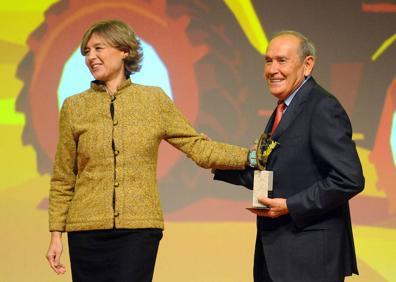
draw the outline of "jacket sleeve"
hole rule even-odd
[[[357,153],[355,144],[352,140],[352,128],[348,117],[345,111],[336,99],[328,97],[319,101],[315,108],[312,118],[310,132],[311,148],[320,171],[325,176],[303,191],[294,195],[287,199],[287,205],[291,216],[297,226],[302,228],[313,223],[326,213],[344,204],[351,198],[363,190],[364,184],[364,178],[360,161]]]
[[[214,173],[214,180],[218,180],[226,182],[231,184],[243,186],[251,190],[253,189],[253,181],[254,169],[249,167],[245,168],[247,169],[241,170],[224,170],[216,169]]]
[[[195,130],[170,99],[166,95],[163,91],[159,89],[160,93],[159,97],[160,101],[162,118],[165,135],[165,140],[173,146],[182,151],[198,165],[204,168],[242,169],[244,168],[247,161],[248,149],[233,145],[221,143],[213,141],[209,141],[195,131]]]
[[[73,135],[71,117],[71,109],[70,100],[66,99],[63,105],[60,113],[59,130],[59,138],[52,175],[50,183],[49,204],[49,231],[65,231],[66,221],[69,205],[73,196],[77,172],[76,159],[76,155],[77,143]]]

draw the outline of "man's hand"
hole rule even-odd
[[[276,198],[272,199],[267,197],[261,196],[259,196],[258,199],[259,202],[269,207],[269,210],[255,209],[251,209],[250,211],[255,214],[259,216],[269,217],[271,218],[275,218],[289,213],[286,202],[286,199],[282,198]]]

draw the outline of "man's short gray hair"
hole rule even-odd
[[[311,56],[316,57],[316,49],[314,45],[311,40],[309,40],[306,36],[299,32],[291,30],[285,30],[278,32],[271,38],[273,39],[280,36],[285,35],[291,35],[297,37],[300,41],[300,56],[301,60],[304,60],[307,56]]]

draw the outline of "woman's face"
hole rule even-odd
[[[87,45],[84,51],[85,55],[85,61],[87,66],[92,74],[96,79],[104,82],[117,81],[121,81],[125,79],[124,64],[124,59],[128,54],[127,52],[121,51],[109,45],[105,39],[99,35],[93,33],[91,37],[87,43]]]

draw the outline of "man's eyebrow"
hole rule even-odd
[[[264,57],[265,60],[277,60],[286,59],[287,61],[288,57],[286,56],[275,56],[273,57],[266,55]]]

